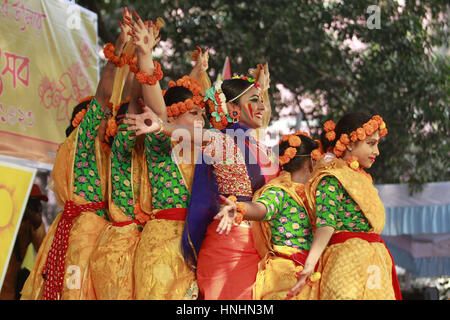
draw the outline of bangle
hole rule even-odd
[[[235,222],[239,225],[243,220],[247,212],[247,207],[244,202],[238,202],[236,203],[237,207],[237,214],[235,220]]]
[[[162,132],[163,128],[163,120],[160,118],[158,118],[159,123],[160,125],[160,129],[156,132],[154,133],[156,134],[160,134]]]
[[[118,67],[120,68],[126,64],[128,64],[130,68],[130,71],[134,73],[138,72],[138,69],[136,65],[137,63],[137,59],[138,58],[133,55],[126,54],[122,54],[120,57],[115,55],[115,48],[113,44],[111,43],[107,43],[104,48],[103,51],[106,59],[107,59]]]
[[[136,73],[136,78],[139,82],[143,84],[154,85],[163,78],[163,73],[161,69],[161,65],[158,62],[154,61],[154,66],[155,68],[152,75],[151,76],[147,73],[143,71],[140,71]]]

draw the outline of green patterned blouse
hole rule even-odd
[[[320,181],[316,191],[316,220],[317,228],[325,226],[331,226],[337,230],[341,230],[355,232],[368,232],[371,228],[370,224],[362,212],[360,208],[350,196],[336,177],[330,176],[326,176]]]
[[[104,116],[104,113],[100,105],[94,98],[89,105],[86,113],[78,128],[78,133],[74,164],[74,193],[82,197],[90,202],[99,202],[103,201],[102,197],[101,182],[97,166],[95,146],[95,141],[100,123]],[[100,216],[108,219],[105,208],[95,212]]]
[[[135,136],[131,135],[131,131],[118,131],[117,135],[115,136],[111,150],[111,180],[112,192],[111,196],[113,203],[120,208],[122,212],[132,219],[134,219],[134,199],[132,179],[132,152],[135,145]]]
[[[264,220],[268,221],[272,234],[272,242],[276,245],[293,247],[302,250],[309,250],[312,242],[313,236],[310,220],[305,209],[298,204],[290,195],[280,188],[273,187],[266,190],[256,201],[265,205],[267,209],[267,214]]]
[[[189,192],[177,164],[173,161],[171,153],[172,149],[170,137],[160,134],[147,134],[145,142],[145,150],[148,168],[149,180],[152,186],[152,203],[153,209],[186,208],[188,207],[190,196]]]

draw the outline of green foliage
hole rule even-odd
[[[449,150],[449,85],[448,24],[449,6],[441,1],[406,1],[402,8],[394,0],[376,1],[380,9],[380,29],[371,29],[365,24],[370,15],[366,10],[374,1],[357,0],[351,1],[276,0],[245,1],[231,0],[133,1],[104,0],[95,2],[83,1],[77,2],[99,14],[99,34],[104,42],[112,42],[119,31],[117,22],[121,17],[121,6],[136,10],[144,18],[164,17],[166,24],[162,30],[163,40],[170,40],[173,52],[162,57],[166,81],[190,72],[189,52],[197,45],[211,48],[210,75],[213,81],[221,71],[226,56],[230,56],[233,73],[244,74],[258,63],[269,62],[272,83],[271,92],[274,120],[285,105],[281,102],[277,84],[281,84],[294,94],[295,112],[301,112],[306,120],[316,119],[320,125],[327,119],[338,120],[345,112],[360,111],[380,114],[386,121],[389,133],[380,146],[381,154],[372,171],[376,183],[409,183],[413,190],[426,182],[450,180]],[[298,103],[305,94],[317,102],[312,110],[303,110]],[[354,51],[347,43],[355,37],[365,46]],[[312,127],[310,132],[317,134],[321,129]]]

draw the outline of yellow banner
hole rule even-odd
[[[0,162],[0,248],[0,289],[1,289],[15,241],[26,205],[31,188],[35,177],[36,169],[29,168],[15,165],[4,162]]]
[[[59,0],[0,0],[0,154],[42,162],[53,163],[58,145],[65,140],[65,130],[69,123],[73,107],[84,97],[94,95],[98,80],[97,23],[97,15],[69,1]]]

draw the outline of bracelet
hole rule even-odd
[[[126,54],[122,54],[120,57],[115,55],[115,48],[113,44],[111,43],[107,43],[104,48],[103,50],[105,57],[106,58],[115,65],[120,68],[126,64],[128,64],[130,68],[130,71],[134,73],[138,72],[137,63],[137,59],[138,58],[133,55]]]
[[[238,225],[243,221],[245,216],[247,212],[247,208],[244,202],[238,202],[236,203],[237,207],[237,214],[235,220],[235,221]]]
[[[136,73],[136,78],[139,82],[143,84],[154,85],[163,78],[163,73],[161,67],[161,66],[158,62],[154,61],[154,66],[155,68],[152,75],[151,76],[147,73],[143,71],[140,71]]]
[[[160,129],[156,132],[154,133],[156,134],[160,134],[162,132],[163,128],[163,120],[160,118],[158,118],[158,120],[160,124]]]

